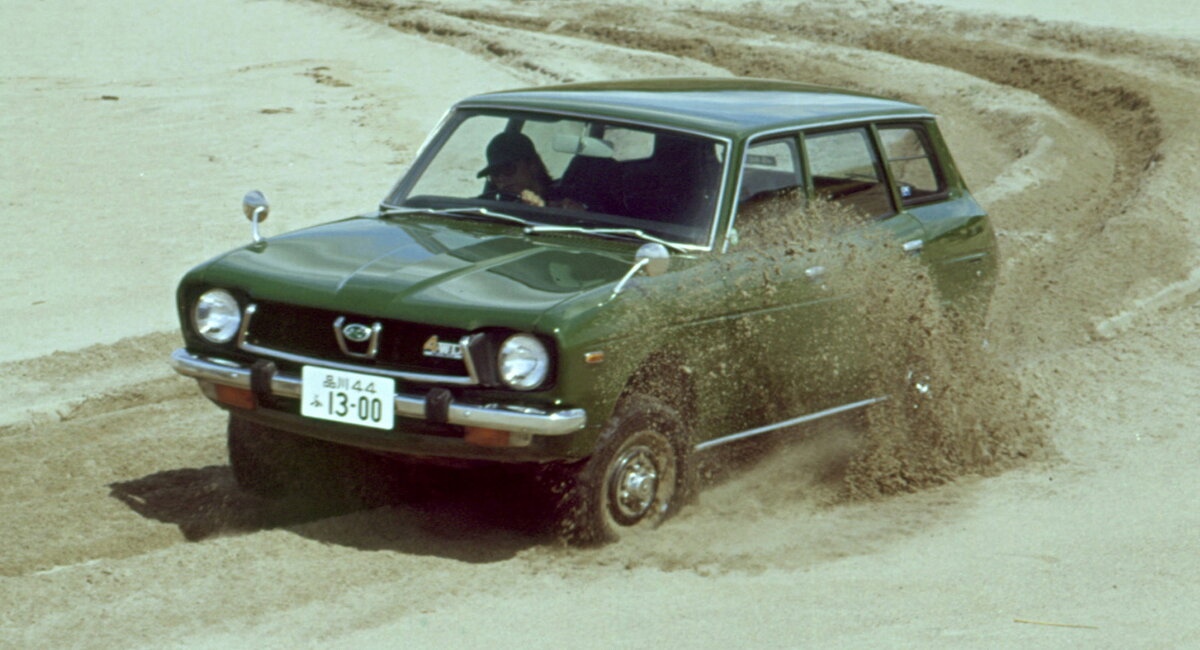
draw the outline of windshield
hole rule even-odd
[[[702,246],[709,245],[726,157],[726,145],[723,141],[666,130],[586,118],[474,109],[456,111],[384,203],[386,207],[444,210],[478,207],[519,217],[534,223],[587,228],[632,229],[672,242]]]

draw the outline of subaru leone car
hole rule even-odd
[[[232,470],[241,488],[273,497],[303,484],[314,466],[354,449],[437,465],[527,464],[536,476],[554,476],[555,519],[566,539],[580,543],[608,542],[634,530],[657,526],[693,494],[696,456],[715,446],[877,403],[888,397],[864,377],[873,356],[844,314],[852,289],[830,280],[850,271],[824,253],[830,240],[897,251],[926,265],[945,305],[987,304],[996,266],[993,230],[954,165],[932,113],[916,104],[788,81],[733,79],[657,79],[564,85],[489,93],[453,105],[394,188],[372,212],[264,239],[258,229],[269,208],[260,193],[246,195],[253,241],[190,270],[178,286],[177,301],[185,346],[173,352],[172,365],[229,414],[228,445]],[[795,241],[753,221],[786,221],[813,210],[761,210],[772,201],[839,206],[845,218],[828,241]]]

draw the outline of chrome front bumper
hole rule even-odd
[[[486,405],[467,405],[451,401],[445,418],[449,424],[497,429],[517,433],[547,436],[566,435],[582,429],[586,423],[586,412],[582,409],[569,409],[554,411],[492,404]],[[251,370],[244,365],[221,359],[213,359],[196,356],[183,349],[177,349],[172,353],[170,362],[175,371],[182,375],[202,381],[245,389],[251,389]],[[413,419],[425,420],[426,403],[423,397],[398,393],[393,397],[396,416]],[[267,384],[271,393],[279,397],[298,398],[302,395],[300,377],[276,372]],[[365,367],[362,372],[371,373]]]

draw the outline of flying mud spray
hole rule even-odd
[[[1048,444],[1043,433],[1045,417],[1036,395],[1023,388],[1005,352],[989,341],[986,303],[946,304],[925,264],[905,252],[882,232],[861,232],[862,219],[836,204],[819,201],[811,205],[787,199],[743,210],[743,245],[780,265],[825,269],[821,291],[837,299],[823,314],[827,319],[783,325],[789,339],[823,342],[811,347],[816,358],[773,389],[777,401],[810,402],[813,374],[831,377],[830,392],[886,398],[831,427],[812,427],[815,437],[842,437],[832,446],[841,453],[825,454],[826,467],[814,467],[835,500],[875,497],[945,483],[965,474],[1000,471],[1021,459],[1044,455]],[[747,278],[746,291],[773,292],[776,275]],[[803,453],[804,430],[783,433],[799,440],[787,453]],[[829,439],[818,445],[828,453]]]
[[[717,332],[697,327],[676,346],[692,351],[683,382],[677,373],[662,372],[656,382],[634,387],[675,404],[682,414],[709,410],[708,422],[719,420],[739,431],[871,397],[886,399],[857,410],[698,451],[699,497],[656,533],[624,536],[620,545],[599,551],[600,561],[649,563],[664,567],[753,567],[762,562],[809,561],[830,518],[841,521],[861,502],[948,483],[965,476],[994,474],[1029,459],[1045,458],[1054,453],[1044,431],[1048,419],[1036,393],[1022,385],[1006,351],[990,340],[985,302],[948,305],[924,262],[906,252],[888,233],[844,207],[824,201],[809,202],[793,194],[745,204],[737,216],[737,242],[671,295],[638,302],[635,294],[655,291],[650,283],[633,285],[626,308],[643,312],[640,319],[653,332],[669,301],[704,305],[727,299],[727,312],[741,317],[718,319]],[[662,537],[721,540],[720,545],[662,544]],[[710,440],[715,432],[692,430],[698,440]],[[715,404],[730,412],[711,415]],[[853,528],[842,523],[838,536]],[[753,305],[772,307],[752,313]],[[680,382],[696,392],[687,396]],[[819,279],[807,272],[820,268]],[[796,554],[785,549],[807,547]]]

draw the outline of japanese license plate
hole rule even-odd
[[[305,365],[302,370],[302,389],[301,416],[382,429],[392,429],[394,422],[394,404],[395,382],[392,378],[382,377]]]

